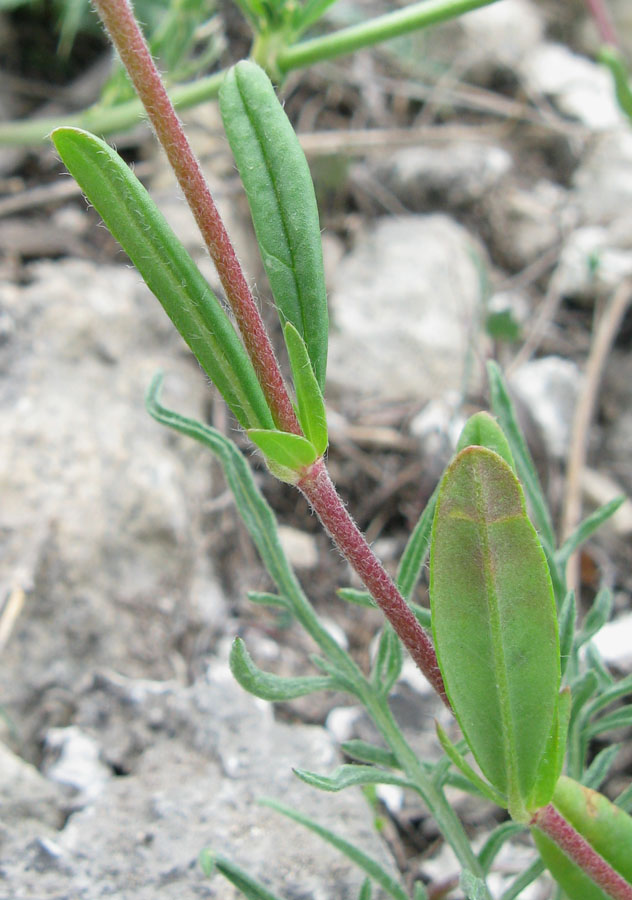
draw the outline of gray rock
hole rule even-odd
[[[588,226],[576,230],[570,234],[561,251],[556,276],[558,289],[563,295],[577,299],[594,300],[595,295],[605,295],[614,291],[624,279],[632,275],[632,245],[628,248],[616,246],[616,241],[609,229],[599,226]]]
[[[378,176],[402,201],[408,209],[417,210],[438,207],[443,210],[464,207],[478,200],[502,182],[512,166],[511,156],[501,147],[491,144],[464,141],[443,148],[421,146],[402,149],[389,156],[388,162],[379,169]]]
[[[339,265],[331,298],[333,324],[330,346],[329,378],[331,384],[341,390],[381,399],[429,399],[437,394],[462,387],[468,350],[480,337],[478,333],[481,299],[480,277],[477,262],[482,252],[464,228],[442,215],[381,219],[371,231],[360,238],[355,248]]]
[[[557,357],[545,357],[525,363],[511,376],[510,383],[512,388],[528,408],[535,422],[539,425],[547,448],[553,457],[560,459],[567,458],[573,415],[581,379],[581,375],[577,367],[573,362]]]
[[[291,772],[294,766],[328,773],[338,762],[333,742],[323,728],[275,723],[270,706],[248,696],[235,684],[225,663],[215,664],[207,680],[185,689],[173,686],[161,694],[145,691],[136,696],[136,716],[144,717],[157,701],[163,705],[163,721],[151,746],[139,758],[131,775],[108,780],[102,791],[68,821],[49,846],[40,841],[27,852],[22,841],[13,838],[3,854],[3,888],[17,897],[34,898],[63,894],[87,900],[116,896],[138,899],[216,897],[231,900],[240,896],[219,874],[209,881],[197,865],[198,854],[206,847],[229,858],[284,896],[344,900],[357,899],[363,875],[318,837],[256,802],[264,794],[315,818],[319,822],[354,841],[387,868],[392,866],[367,813],[366,803],[360,792],[348,791],[335,796],[318,792],[299,781]]]
[[[603,130],[621,126],[625,119],[617,104],[611,76],[602,66],[573,52],[564,45],[552,43],[540,43],[519,64],[518,69],[529,92],[550,98],[561,112],[595,130]]]
[[[628,126],[598,135],[573,176],[574,196],[585,224],[614,226],[617,221],[621,221],[620,235],[627,233],[629,242],[630,208],[632,201],[632,130]]]

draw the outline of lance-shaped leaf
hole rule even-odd
[[[323,791],[337,792],[351,786],[360,786],[372,784],[387,784],[415,790],[415,784],[401,775],[371,766],[357,765],[344,765],[337,768],[330,777],[300,769],[294,769],[294,773],[303,781]]]
[[[298,407],[298,419],[305,436],[314,446],[319,456],[324,454],[328,444],[328,436],[325,407],[322,393],[314,374],[310,361],[306,345],[295,327],[289,322],[285,325],[284,334],[292,372]]]
[[[220,91],[220,107],[225,129],[246,193],[263,261],[282,323],[291,322],[305,342],[318,384],[324,391],[328,334],[328,317],[318,210],[308,165],[297,137],[264,71],[251,61],[241,61],[227,73]]]
[[[553,805],[557,810],[622,879],[632,886],[632,818],[601,794],[565,776],[559,778],[553,798]],[[609,900],[614,894],[607,893],[573,862],[563,852],[556,844],[536,828],[532,828],[532,834],[543,860],[570,900]]]
[[[64,163],[113,235],[117,239],[165,310],[205,371],[219,390],[243,427],[273,427],[273,421],[251,363],[231,322],[203,276],[142,185],[117,153],[99,138],[78,129],[60,128],[53,132],[52,139]]]
[[[507,438],[495,419],[488,412],[482,411],[471,416],[466,423],[462,431],[457,444],[457,453],[469,446],[475,445],[482,446],[494,451],[504,459],[515,472],[516,470],[514,459]]]
[[[450,702],[466,739],[484,775],[508,800],[510,812],[519,822],[528,819],[526,804],[538,778],[538,771],[555,718],[560,678],[560,667],[556,612],[548,568],[540,543],[526,513],[524,495],[513,470],[497,453],[481,447],[469,447],[458,454],[442,479],[433,526],[430,586],[433,631],[438,659]]]

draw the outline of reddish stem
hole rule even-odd
[[[272,346],[258,309],[197,159],[188,141],[135,18],[128,0],[94,0],[97,9],[143,104],[157,136],[166,154],[197,223],[218,273],[242,337],[276,424],[281,430],[302,434]]]
[[[529,825],[535,826],[554,842],[565,854],[573,862],[585,873],[613,900],[632,900],[632,886],[610,866],[608,862],[598,853],[592,847],[550,803],[536,812]]]
[[[447,706],[449,705],[433,644],[384,568],[373,552],[350,515],[332,483],[324,463],[322,459],[314,464],[297,485],[310,504],[333,541],[358,574],[411,655],[414,661]]]

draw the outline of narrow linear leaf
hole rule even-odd
[[[358,786],[382,784],[393,785],[409,789],[416,790],[414,783],[402,776],[394,773],[379,769],[373,766],[355,765],[341,765],[329,776],[325,776],[299,769],[294,769],[294,773],[303,781],[321,790],[331,792],[338,792],[352,786]]]
[[[248,429],[247,433],[249,437],[263,453],[266,459],[291,472],[297,473],[302,469],[312,464],[316,459],[318,455],[313,445],[303,436],[276,430]]]
[[[471,416],[466,423],[458,440],[456,449],[457,453],[469,446],[478,445],[493,451],[502,457],[512,469],[516,471],[514,460],[506,437],[497,422],[489,413],[482,411]]]
[[[384,748],[373,745],[359,739],[354,739],[341,744],[341,750],[348,756],[361,762],[370,763],[376,765],[384,766],[395,769],[399,768],[399,764],[396,758],[392,752]]]
[[[448,737],[447,734],[437,721],[435,725],[438,738],[441,745],[444,751],[450,760],[471,784],[475,786],[480,793],[488,800],[503,808],[506,807],[507,799],[491,785],[484,781],[467,762]]]
[[[606,623],[609,619],[612,611],[613,601],[612,592],[607,588],[602,588],[598,593],[590,609],[585,617],[578,635],[575,642],[575,646],[579,648],[588,642]]]
[[[319,690],[331,689],[335,686],[330,677],[326,676],[283,677],[272,674],[265,673],[256,666],[241,639],[237,637],[232,646],[229,659],[231,671],[237,682],[250,693],[262,699],[270,701],[285,701],[297,698]]]
[[[367,877],[363,883],[357,900],[371,900],[372,895],[371,882]]]
[[[518,476],[523,485],[533,513],[536,526],[548,561],[556,597],[561,601],[565,593],[563,580],[554,559],[555,545],[555,534],[549,509],[540,485],[538,476],[524,437],[520,428],[510,396],[500,369],[495,362],[490,361],[487,366],[492,408],[507,439],[514,459]]]
[[[610,518],[614,515],[627,498],[623,496],[611,501],[600,507],[583,521],[577,528],[565,541],[556,553],[555,558],[560,567],[565,566],[572,554],[595,532]]]
[[[282,900],[278,896],[266,888],[262,883],[255,879],[234,863],[222,856],[214,856],[210,855],[201,862],[204,873],[210,875],[214,869],[220,873],[242,893],[247,900]]]
[[[467,900],[486,900],[488,894],[485,882],[478,876],[467,870],[463,870],[460,877],[459,882],[461,888],[464,892]]]
[[[478,854],[478,858],[484,873],[485,874],[489,873],[494,860],[505,842],[520,833],[524,832],[525,828],[523,825],[510,821],[506,821],[495,828],[488,837],[482,847]]]
[[[427,629],[431,628],[431,611],[426,608],[412,602],[410,605],[413,612],[418,621],[422,626],[423,628]]]
[[[517,877],[507,890],[505,890],[501,896],[501,900],[515,900],[521,895],[522,891],[540,876],[544,870],[545,866],[541,859],[536,859],[533,863]]]
[[[322,839],[336,848],[385,890],[395,900],[408,900],[407,894],[395,878],[370,857],[358,848],[326,827],[320,825],[312,819],[274,800],[265,799],[260,802],[319,835]]]
[[[495,788],[508,798],[511,815],[519,821],[527,815],[524,805],[532,792],[557,708],[560,673],[557,617],[548,566],[537,535],[527,516],[523,491],[512,469],[497,453],[481,447],[470,447],[459,453],[443,477],[433,525],[430,589],[433,631],[438,659],[451,705],[480,769]]]
[[[305,436],[313,445],[319,457],[325,453],[328,443],[328,436],[325,405],[320,387],[315,377],[304,340],[292,323],[288,322],[284,330],[284,335],[289,357],[297,400],[299,422]]]
[[[385,624],[381,632],[377,654],[371,677],[371,681],[382,696],[387,697],[400,675],[404,659],[401,642],[393,629],[389,624]]]
[[[610,714],[601,717],[586,727],[582,735],[584,739],[589,740],[601,734],[620,729],[632,726],[632,705],[621,708]]]
[[[231,322],[203,276],[142,185],[117,153],[100,139],[79,129],[59,128],[53,132],[52,139],[62,160],[108,228],[121,245],[235,415],[242,426],[273,427],[273,421],[251,363]]]
[[[220,108],[225,129],[247,196],[262,258],[283,326],[290,321],[305,341],[318,385],[324,392],[328,334],[328,316],[318,210],[308,165],[296,135],[276,96],[272,84],[262,69],[250,61],[242,61],[228,71],[220,90]]]
[[[291,610],[291,606],[288,600],[278,594],[256,591],[249,591],[247,594],[248,599],[257,605],[265,606],[289,611]]]
[[[629,814],[632,810],[632,782],[627,788],[622,791],[616,799],[615,805]]]
[[[430,549],[432,526],[439,489],[440,485],[437,485],[418,521],[407,543],[399,564],[396,581],[399,589],[405,599],[410,600],[417,584]]]
[[[377,604],[368,591],[351,588],[339,588],[336,592],[339,597],[349,603],[367,608],[376,608]]]
[[[605,748],[599,752],[583,775],[581,781],[583,785],[594,790],[598,790],[606,778],[623,744],[619,743]]]
[[[632,674],[613,684],[586,705],[585,712],[586,718],[592,717],[595,713],[604,708],[611,703],[629,694],[632,694]]]
[[[597,677],[598,683],[598,687],[600,691],[607,691],[615,682],[614,678],[608,669],[599,651],[594,642],[589,641],[585,648],[584,658],[586,663]]]
[[[413,900],[429,900],[429,895],[426,887],[421,880],[417,880],[414,884],[413,893]]]
[[[599,50],[598,59],[610,69],[614,81],[617,100],[621,109],[628,117],[632,122],[632,83],[623,58],[617,48],[610,46],[605,46]]]

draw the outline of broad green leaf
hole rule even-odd
[[[270,891],[260,882],[255,879],[237,865],[222,856],[212,854],[209,850],[203,850],[199,858],[200,865],[205,875],[211,876],[215,870],[220,873],[242,893],[247,900],[282,900],[278,896]]]
[[[335,688],[336,684],[327,676],[284,677],[262,672],[254,663],[243,642],[240,638],[236,638],[232,646],[229,659],[231,671],[237,682],[250,693],[262,699],[274,702],[291,700],[306,695],[315,691]]]
[[[319,457],[325,453],[328,443],[328,436],[325,405],[323,399],[322,393],[314,374],[305,343],[295,327],[289,321],[284,328],[284,335],[289,357],[297,400],[299,422],[305,436],[313,445]]]
[[[559,566],[565,565],[570,557],[599,527],[616,513],[625,500],[623,496],[611,501],[600,507],[583,521],[577,528],[566,540],[556,553],[556,559]]]
[[[400,676],[404,659],[402,646],[399,638],[391,626],[387,623],[383,627],[380,637],[376,658],[371,677],[372,683],[382,696],[387,696]]]
[[[601,794],[563,775],[558,782],[553,800],[556,809],[609,865],[632,886],[632,818]],[[607,900],[608,895],[562,853],[560,849],[536,827],[532,832],[539,850],[548,868],[571,900]]]
[[[203,276],[142,185],[117,153],[99,138],[78,129],[60,128],[53,132],[52,139],[62,160],[113,235],[119,242],[184,339],[243,427],[273,427],[273,421],[251,363],[231,322]]]
[[[379,769],[373,766],[357,765],[344,765],[339,767],[329,776],[325,776],[299,769],[294,769],[294,773],[303,781],[321,790],[331,792],[338,792],[352,786],[383,784],[398,786],[415,790],[415,784],[399,774]]]
[[[282,323],[291,322],[305,341],[316,379],[323,392],[325,380],[328,334],[328,316],[318,211],[310,172],[299,142],[266,74],[253,62],[241,61],[228,72],[220,90],[220,107],[225,129],[246,193],[264,265]]]
[[[443,477],[434,519],[430,569],[430,590],[434,641],[448,696],[464,735],[482,771],[494,787],[508,798],[510,813],[520,822],[527,814],[525,805],[536,782],[540,763],[554,721],[560,677],[557,617],[548,567],[538,537],[527,516],[521,486],[511,468],[497,453],[481,447],[470,447],[459,453]]]
[[[471,416],[465,424],[458,441],[456,449],[458,453],[469,446],[476,445],[484,447],[495,452],[503,458],[514,471],[516,471],[514,460],[507,440],[502,430],[495,419],[487,412],[482,411]]]
[[[249,438],[258,446],[267,460],[287,470],[291,473],[297,473],[314,462],[318,455],[313,445],[303,436],[276,430],[248,429],[247,433]],[[292,480],[291,475],[282,480]]]
[[[372,858],[345,839],[325,827],[320,825],[309,817],[276,801],[269,799],[265,799],[260,803],[275,810],[317,834],[325,841],[335,847],[378,884],[395,900],[408,900],[406,892],[396,879]]]
[[[476,788],[479,793],[491,802],[503,808],[506,808],[506,798],[499,792],[478,775],[461,754],[453,743],[449,739],[447,734],[437,721],[435,725],[438,738],[441,745],[444,751],[450,760],[470,783]]]

